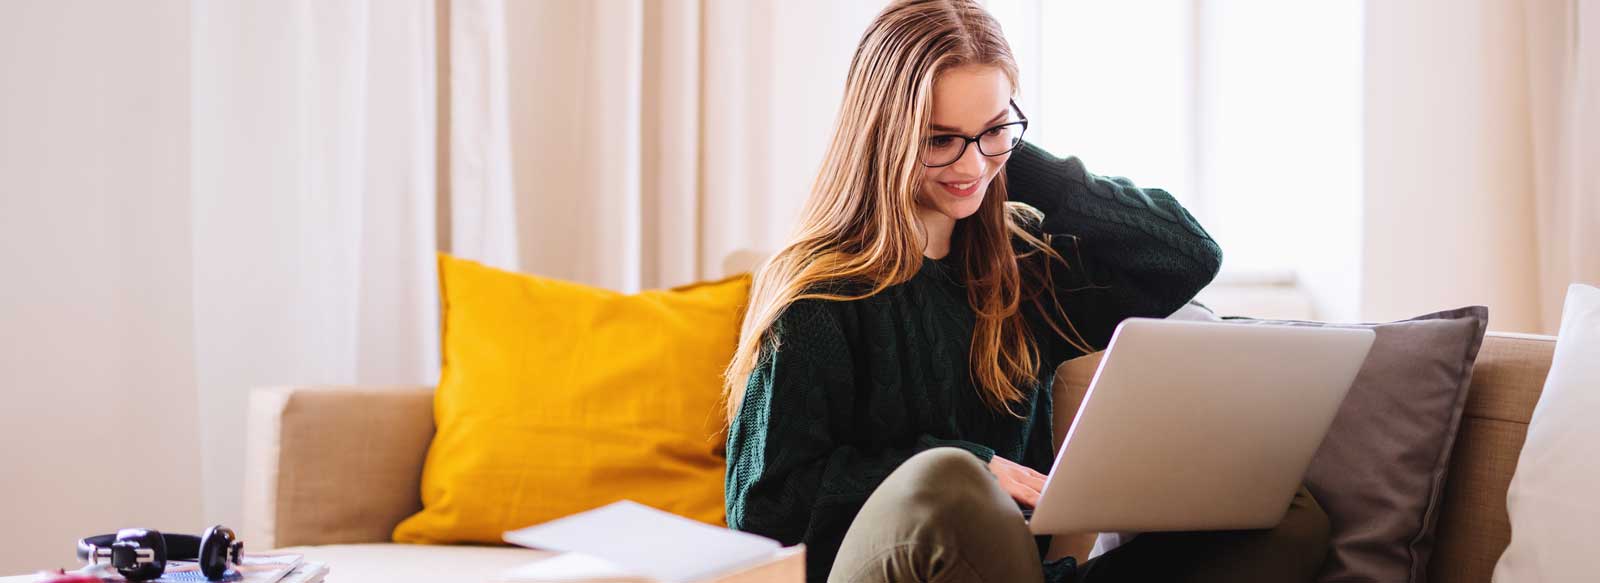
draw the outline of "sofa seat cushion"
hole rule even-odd
[[[282,548],[273,552],[304,553],[306,561],[325,562],[330,568],[326,583],[428,583],[449,582],[472,583],[493,581],[499,574],[509,569],[552,556],[551,552],[514,547],[380,543],[376,544],[326,545]]]

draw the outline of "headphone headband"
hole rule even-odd
[[[197,560],[201,541],[199,536],[184,534],[169,534],[156,532],[164,542],[166,560]],[[77,555],[80,560],[89,561],[95,549],[110,549],[118,538],[119,533],[95,535],[81,539],[77,542]]]

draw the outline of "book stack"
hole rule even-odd
[[[239,565],[231,567],[223,580],[229,583],[322,583],[329,570],[325,563],[303,561],[303,554],[246,554]],[[170,561],[161,577],[149,581],[153,583],[210,583],[194,561]],[[108,566],[102,564],[87,566],[76,571],[62,574],[60,580],[68,581],[95,580],[105,583],[127,581],[124,577]],[[40,581],[48,582],[58,580],[45,575]]]

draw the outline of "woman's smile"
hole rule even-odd
[[[960,183],[946,182],[939,182],[949,193],[955,196],[963,198],[968,197],[978,192],[978,188],[983,180],[980,179],[974,179],[969,181]]]

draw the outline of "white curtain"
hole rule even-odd
[[[1553,334],[1559,325],[1564,294],[1570,283],[1600,284],[1600,58],[1600,0],[1530,0],[1524,4],[1529,119],[1531,124],[1533,176],[1536,203],[1539,280],[1538,284],[1539,316],[1544,330]]]
[[[204,509],[207,522],[239,523],[242,486],[242,431],[247,393],[257,387],[290,384],[433,384],[438,375],[437,286],[434,270],[436,149],[435,4],[429,0],[305,0],[191,3],[191,134],[195,363],[199,399]]]
[[[738,249],[772,250],[785,239],[817,170],[842,93],[845,73],[858,36],[883,2],[795,2],[728,0],[602,0],[597,2],[446,0],[450,5],[450,169],[451,252],[524,271],[626,291],[674,285],[721,276],[723,257]],[[498,153],[500,130],[509,132],[507,158]],[[495,182],[507,176],[514,184],[507,192]],[[509,104],[507,117],[495,111],[498,103]]]
[[[438,0],[448,7],[440,12],[446,20],[445,39],[437,39],[441,59],[448,64],[448,78],[441,79],[440,98],[447,102],[444,135],[439,136],[448,177],[446,190],[440,193],[442,210],[449,220],[441,221],[443,250],[502,269],[517,270],[516,209],[512,164],[510,159],[509,74],[507,63],[505,7],[503,0]]]

